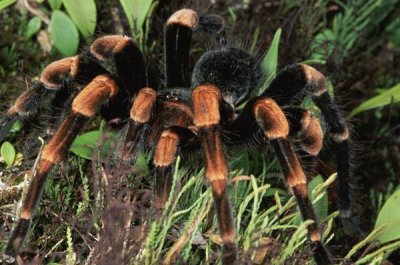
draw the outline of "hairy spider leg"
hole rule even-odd
[[[176,155],[177,154],[180,140],[180,136],[177,132],[172,129],[167,129],[162,132],[157,144],[153,160],[155,167],[154,199],[154,204],[156,209],[163,209],[168,198],[170,192],[170,188],[172,184],[173,168]]]
[[[193,10],[189,9],[182,9],[177,11],[169,17],[166,24],[164,38],[165,68],[166,88],[186,87],[190,87],[189,64],[189,54],[191,46],[191,41],[193,32],[203,32],[213,36],[216,36],[224,31],[224,21],[220,16],[213,14],[204,14],[200,16]]]
[[[180,151],[181,142],[187,142],[187,140],[195,138],[195,135],[189,131],[188,127],[192,125],[193,115],[192,110],[184,102],[176,101],[165,101],[160,103],[161,108],[157,113],[163,113],[162,120],[155,121],[155,127],[167,128],[162,130],[161,134],[156,145],[153,161],[155,168],[155,180],[154,191],[155,205],[156,209],[163,209],[168,198],[171,189],[175,162],[177,153]]]
[[[131,99],[137,94],[139,90],[145,87],[145,67],[143,55],[138,47],[133,43],[132,39],[126,36],[118,35],[110,35],[97,38],[90,47],[90,53],[101,63],[113,63],[115,79],[119,88],[119,92],[114,98],[110,100],[109,104],[102,106],[100,113],[108,122],[114,119],[124,120],[130,117],[129,116],[131,105]]]
[[[74,67],[76,67],[77,74],[72,77],[69,77],[65,79],[60,78],[59,81],[63,88],[58,89],[51,103],[51,108],[50,113],[56,113],[60,115],[50,115],[46,122],[49,125],[48,130],[48,136],[51,136],[57,128],[59,121],[62,121],[65,116],[70,112],[73,95],[76,90],[84,87],[92,81],[96,76],[104,74],[108,76],[109,71],[101,65],[101,63],[89,52],[91,51],[87,51],[82,54],[76,56],[78,61]],[[80,86],[76,86],[77,83]]]
[[[224,23],[221,17],[214,15],[203,16],[199,18],[197,13],[190,9],[181,9],[172,14],[166,23],[164,40],[165,70],[166,88],[186,87],[189,90],[190,83],[188,71],[189,69],[189,55],[193,30],[215,33],[223,27]],[[150,115],[154,106],[156,95],[149,96],[145,96],[146,93],[138,97],[138,100],[135,100],[131,111],[130,120],[124,135],[123,141],[119,149],[119,156],[124,161],[135,161],[139,147],[147,141],[145,133],[146,123],[149,122]],[[143,111],[138,109],[143,107]]]
[[[341,112],[327,91],[327,81],[323,74],[312,67],[302,64],[294,64],[283,69],[277,75],[263,95],[274,99],[279,105],[283,106],[302,101],[305,96],[311,94],[313,100],[320,110],[327,125],[329,134],[333,140],[334,144],[333,148],[336,150],[337,170],[338,175],[337,180],[338,183],[337,188],[337,205],[340,212],[341,220],[346,232],[353,237],[361,237],[365,234],[361,227],[361,218],[354,210],[359,203],[357,200],[356,189],[361,188],[362,183],[352,174],[351,162],[353,155],[353,146],[350,138],[349,131],[346,121]]]
[[[322,148],[323,146],[323,132],[321,127],[320,120],[312,115],[310,111],[300,107],[296,106],[290,106],[282,108],[289,123],[289,134],[290,138],[295,138],[299,132],[300,134],[300,150],[296,150],[304,170],[307,176],[311,176],[315,172],[315,168],[317,160],[317,156]]]
[[[153,161],[155,168],[155,187],[154,192],[156,209],[162,209],[168,197],[171,187],[174,164],[179,148],[180,140],[195,137],[187,128],[191,125],[192,115],[191,109],[181,101],[157,100],[157,96],[156,91],[150,88],[142,88],[139,92],[134,101],[131,111],[131,115],[129,124],[124,134],[119,156],[126,161],[131,161],[136,159],[137,152],[143,144],[149,145],[150,138],[159,137],[156,143],[155,151]],[[145,137],[150,126],[151,126],[151,137]],[[153,112],[163,114],[156,117],[151,118]],[[158,128],[165,128],[160,132]]]
[[[181,9],[172,14],[167,21],[165,28],[164,41],[165,63],[166,88],[185,87],[190,87],[189,68],[189,55],[193,29],[198,25],[199,18],[196,12],[190,9]]]
[[[42,83],[33,83],[31,87],[20,96],[18,98],[10,109],[6,112],[4,116],[0,122],[0,142],[2,142],[5,138],[15,122],[19,120],[31,120],[36,114],[40,103],[46,95],[51,92],[44,87]]]
[[[262,129],[265,137],[270,141],[278,158],[279,163],[282,169],[285,180],[288,186],[293,193],[297,201],[303,220],[311,220],[314,222],[307,227],[309,238],[314,249],[314,259],[318,265],[323,265],[332,264],[328,252],[323,245],[321,241],[321,237],[316,217],[311,201],[308,196],[307,184],[307,180],[299,161],[289,141],[289,124],[283,112],[274,100],[270,98],[263,98],[254,102],[253,106],[254,118]]]
[[[192,123],[193,115],[191,109],[184,102],[175,100],[188,97],[190,99],[189,56],[191,41],[193,31],[207,33],[211,35],[216,34],[224,28],[224,22],[222,18],[213,14],[204,15],[199,17],[197,13],[190,9],[181,9],[174,13],[167,21],[165,31],[165,54],[166,66],[165,70],[166,88],[171,91],[170,98],[166,94],[166,100],[161,103],[161,109],[156,113],[163,113],[162,117],[163,121],[156,120],[153,127],[168,128],[161,132],[156,148],[153,162],[155,166],[155,205],[157,209],[162,209],[167,201],[170,192],[175,161],[176,157],[181,141],[190,138],[194,139],[194,135],[187,129]],[[183,89],[171,89],[169,88],[183,87]]]
[[[41,103],[45,98],[51,95],[54,95],[51,105],[52,111],[56,110],[66,98],[64,97],[70,95],[70,85],[72,81],[76,81],[82,85],[87,85],[96,75],[107,73],[105,69],[92,60],[88,60],[81,56],[75,56],[66,58],[53,62],[44,68],[41,74],[39,82],[32,84],[22,95],[18,97],[14,104],[7,112],[0,123],[0,142],[2,142],[7,135],[13,124],[18,120],[28,122],[36,116]],[[48,119],[50,123],[52,120]]]
[[[96,114],[100,107],[104,104],[111,98],[117,94],[118,90],[116,83],[108,76],[100,75],[91,82],[77,95],[72,104],[72,110],[64,120],[53,136],[44,147],[38,165],[38,169],[34,168],[32,177],[24,200],[22,205],[20,218],[17,225],[14,229],[6,247],[4,260],[9,263],[13,263],[21,248],[28,232],[32,218],[38,205],[49,173],[53,166],[61,162],[64,158],[66,153],[77,135],[85,123]]]
[[[138,149],[139,149],[141,144],[145,143],[145,128],[150,119],[155,103],[156,103],[157,93],[154,89],[147,87],[141,89],[138,93],[134,100],[132,107],[130,111],[130,117],[129,122],[126,129],[125,129],[121,144],[119,148],[119,156],[121,160],[126,161],[136,161]]]
[[[145,71],[143,57],[137,46],[135,46],[130,38],[119,35],[111,35],[96,39],[88,51],[83,54],[73,57],[65,58],[54,62],[48,65],[43,71],[40,78],[40,82],[34,84],[16,100],[15,104],[10,108],[0,124],[0,141],[2,141],[16,120],[30,121],[37,114],[40,104],[44,98],[50,94],[54,96],[50,105],[50,114],[44,123],[48,126],[44,139],[48,139],[53,134],[59,124],[70,110],[71,96],[78,88],[85,86],[98,75],[110,73],[102,64],[114,63],[111,73],[115,71],[115,80],[121,89],[117,96],[106,105],[102,106],[101,111],[102,116],[108,121],[117,118],[124,121],[129,115],[130,97],[134,95],[139,88],[143,87]]]
[[[197,26],[198,16],[195,11],[188,9],[181,9],[171,15],[166,24],[165,30],[164,49],[166,65],[165,66],[165,75],[167,88],[180,86],[182,87],[191,85],[188,79],[189,59],[189,54],[193,27]],[[147,88],[145,90],[141,90],[134,102],[130,112],[130,118],[129,123],[125,131],[122,143],[119,149],[119,156],[122,161],[129,161],[134,162],[137,157],[138,149],[147,141],[145,133],[146,125],[150,118],[157,95],[153,89]]]
[[[223,264],[235,264],[237,261],[237,248],[235,242],[235,232],[231,210],[231,207],[227,189],[228,179],[228,168],[224,157],[219,126],[220,124],[220,103],[222,100],[222,95],[218,88],[212,85],[199,85],[193,90],[192,95],[194,115],[194,125],[197,127],[199,139],[202,145],[205,168],[205,176],[211,185],[216,210],[220,233],[223,242],[222,261]]]

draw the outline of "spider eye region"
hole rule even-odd
[[[162,100],[175,101],[190,102],[191,100],[191,90],[188,88],[168,88],[160,90],[157,93],[158,98]]]
[[[251,91],[257,88],[262,78],[262,70],[256,59],[250,54],[242,50],[235,48],[226,48],[228,49],[210,51],[203,54],[194,67],[192,79],[192,86],[208,84],[214,85],[218,87],[224,95],[228,95],[225,100],[229,99],[229,103],[236,106],[246,100],[249,96]]]

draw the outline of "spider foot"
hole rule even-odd
[[[238,264],[237,255],[237,247],[235,243],[225,243],[224,245],[223,243],[222,254],[222,264],[227,265],[229,264],[230,265]]]
[[[16,259],[15,258],[18,254],[22,246],[26,236],[30,227],[31,221],[30,219],[25,219],[21,218],[18,222],[16,227],[15,227],[6,247],[3,257],[3,262],[5,262],[5,264],[12,264],[14,263]]]
[[[312,242],[312,246],[314,250],[314,259],[317,265],[329,265],[334,263],[331,260],[331,255],[327,249],[325,248],[321,242]]]
[[[344,229],[345,233],[349,236],[355,239],[359,239],[364,238],[367,234],[367,233],[362,227],[360,219],[358,215],[354,214],[352,210],[341,210],[340,213],[340,219]]]

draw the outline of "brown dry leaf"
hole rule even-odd
[[[267,237],[262,237],[259,241],[259,247],[255,250],[254,261],[253,259],[254,264],[262,264],[266,255],[268,254],[271,249],[273,244],[273,240],[271,238]]]
[[[209,237],[210,240],[219,245],[222,245],[222,239],[220,235],[215,234],[211,234]]]
[[[31,252],[27,253],[23,253],[16,258],[18,265],[38,265],[42,264],[42,259],[41,255],[39,251],[37,251],[33,253]]]

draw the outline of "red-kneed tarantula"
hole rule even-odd
[[[265,140],[258,142],[256,148],[264,151],[269,143],[277,156],[286,184],[297,200],[303,219],[315,221],[307,228],[316,264],[332,264],[330,255],[321,241],[320,231],[312,205],[307,192],[307,180],[299,161],[297,152],[302,152],[316,158],[323,145],[323,134],[319,120],[298,105],[305,96],[311,96],[321,112],[337,151],[338,163],[338,205],[343,223],[347,229],[358,230],[352,211],[353,192],[350,184],[351,176],[350,168],[351,148],[348,129],[345,120],[327,91],[327,83],[325,77],[315,69],[304,64],[293,64],[280,71],[270,85],[261,95],[251,98],[249,94],[261,84],[263,76],[259,60],[249,53],[230,44],[224,31],[224,20],[217,15],[207,14],[201,15],[190,9],[181,9],[173,14],[165,24],[165,87],[157,89],[146,86],[146,68],[142,53],[129,37],[117,35],[104,36],[95,40],[88,51],[80,55],[53,62],[44,69],[38,82],[34,84],[19,97],[0,122],[0,142],[4,138],[14,122],[35,116],[42,100],[49,95],[53,97],[51,104],[54,109],[66,108],[64,118],[44,147],[23,201],[19,220],[10,237],[3,258],[5,262],[13,263],[21,248],[40,200],[49,171],[64,159],[71,144],[86,123],[99,112],[107,122],[115,119],[128,120],[118,152],[120,160],[134,161],[140,145],[151,150],[150,137],[155,141],[153,161],[155,168],[154,206],[162,210],[169,194],[174,163],[178,152],[186,148],[190,150],[201,148],[204,158],[205,176],[212,189],[222,243],[222,264],[233,264],[238,262],[234,224],[227,190],[228,180],[228,168],[224,156],[224,145],[235,146],[250,143],[254,137]],[[197,61],[190,78],[189,56],[192,34],[198,31],[208,32],[209,36],[220,40],[222,48],[205,52]],[[72,89],[80,89],[78,95],[66,106],[64,102]],[[295,152],[290,138],[300,135],[300,150]],[[111,72],[105,63],[113,66]]]

